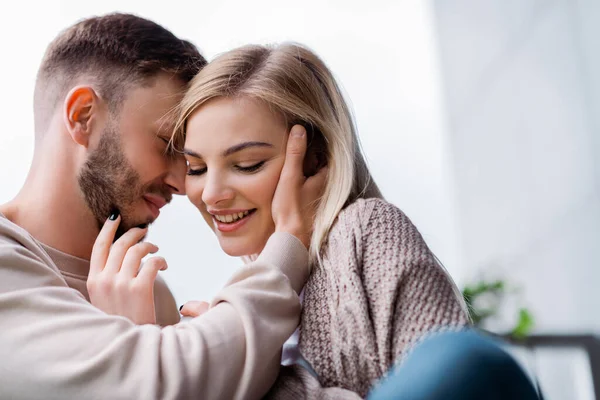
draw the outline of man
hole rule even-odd
[[[278,372],[281,346],[298,325],[300,306],[297,294],[308,276],[308,258],[304,239],[312,221],[303,214],[303,207],[316,199],[318,181],[302,179],[302,164],[306,137],[290,135],[284,169],[273,207],[276,231],[258,259],[236,273],[213,301],[209,311],[187,323],[162,328],[155,324],[138,325],[114,312],[106,313],[89,303],[87,278],[94,249],[93,271],[129,271],[131,280],[138,277],[131,267],[152,250],[151,245],[141,248],[136,243],[174,194],[184,194],[185,162],[170,146],[172,114],[188,82],[206,62],[195,47],[155,23],[132,15],[115,14],[84,20],[61,33],[48,47],[37,77],[34,101],[35,131],[35,152],[29,175],[19,195],[0,208],[0,398],[23,399],[67,399],[71,398],[142,399],[168,398],[241,399],[259,398],[269,389]],[[155,319],[161,326],[176,323],[179,317],[172,297],[163,282],[158,281],[154,294],[158,298]],[[96,280],[94,290],[99,301],[107,300],[109,281]],[[164,261],[156,258],[147,277],[153,282],[157,268],[165,268]],[[137,237],[133,242],[118,241],[111,249],[110,245],[115,238]],[[109,307],[124,305],[109,296]]]

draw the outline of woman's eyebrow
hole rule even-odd
[[[202,157],[201,155],[197,153],[192,150],[191,150],[184,148],[182,152],[183,152],[184,155],[187,155],[198,159],[202,159]]]
[[[237,152],[253,147],[267,147],[272,148],[274,147],[271,143],[256,141],[248,141],[250,142],[245,142],[237,144],[229,148],[222,153],[222,157],[226,157]],[[183,150],[183,154],[196,158],[200,159],[204,158],[200,154],[190,149],[184,148]]]
[[[233,146],[229,148],[223,152],[223,156],[228,156],[235,153],[251,147],[274,147],[272,144],[264,142],[254,141],[250,141],[248,142],[244,142]]]

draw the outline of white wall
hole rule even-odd
[[[24,180],[32,154],[33,132],[31,107],[35,73],[45,47],[61,29],[86,16],[118,10],[136,13],[155,20],[198,45],[207,57],[249,42],[259,43],[295,40],[312,46],[326,61],[337,75],[352,101],[363,143],[375,177],[388,199],[402,208],[418,226],[433,249],[453,274],[459,275],[460,255],[458,251],[451,190],[444,147],[441,96],[431,15],[428,3],[420,0],[376,0],[368,2],[306,0],[301,2],[261,1],[220,1],[216,2],[180,1],[165,2],[108,0],[103,2],[62,1],[45,2],[19,1],[0,8],[0,50],[2,54],[0,118],[3,122],[0,136],[0,203],[12,198]],[[164,273],[179,302],[191,299],[209,299],[240,262],[223,255],[211,233],[184,197],[166,208],[151,232],[150,239],[161,247],[161,254],[169,261],[170,269]]]
[[[525,300],[536,316],[538,331],[597,331],[600,327],[597,311],[600,304],[598,257],[597,251],[600,240],[600,198],[598,174],[600,112],[600,59],[598,48],[600,5],[592,0],[563,0],[545,1],[523,0],[502,1],[436,0],[434,5],[447,109],[448,133],[453,162],[459,226],[462,239],[463,267],[472,275],[491,267],[503,271],[505,277],[523,285]]]

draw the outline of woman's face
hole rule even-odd
[[[185,186],[188,197],[200,211],[206,221],[216,234],[223,250],[230,256],[242,256],[260,253],[274,229],[271,211],[272,200],[283,165],[288,132],[283,120],[260,102],[242,98],[219,98],[210,101],[198,108],[188,120],[184,153],[188,166]]]

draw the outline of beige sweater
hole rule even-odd
[[[345,388],[364,397],[368,391],[423,335],[436,329],[460,328],[468,324],[466,309],[458,290],[446,272],[439,264],[410,220],[396,207],[380,199],[360,199],[343,210],[332,228],[322,255],[323,264],[314,270],[305,287],[299,346],[302,354],[319,376],[319,382],[299,366],[282,368],[276,384],[267,397],[275,399],[358,399],[355,394],[338,389],[321,389],[329,387]]]
[[[38,242],[59,269],[65,281],[69,287],[78,291],[89,301],[89,294],[87,288],[87,281],[90,265],[89,260],[82,259],[65,253],[53,248]],[[154,287],[154,300],[157,324],[163,326],[174,325],[180,321],[180,315],[174,298],[170,290],[163,279],[159,276],[157,276]]]
[[[272,236],[258,259],[237,271],[212,302],[209,312],[188,322],[162,328],[154,325],[137,326],[125,317],[108,315],[91,305],[86,298],[84,260],[77,261],[62,253],[45,248],[25,231],[0,215],[0,399],[9,399],[254,399],[262,397],[274,381],[278,372],[281,346],[299,324],[300,304],[297,294],[308,276],[308,255],[303,245],[291,235],[277,234]],[[165,324],[176,321],[174,304],[165,287],[159,283],[157,296],[161,298],[158,314],[159,322]],[[56,263],[65,264],[61,271]]]

